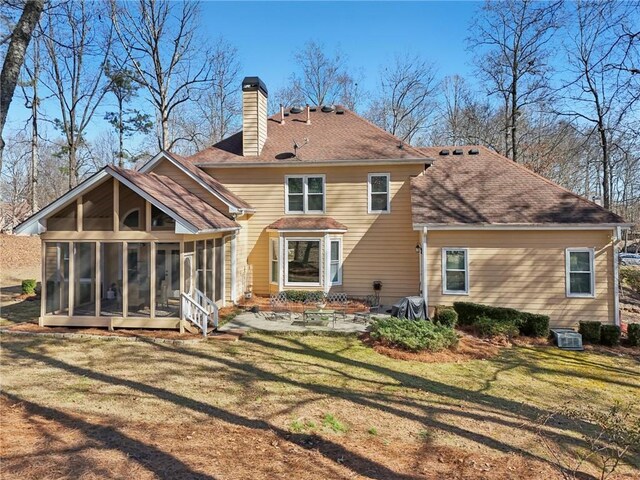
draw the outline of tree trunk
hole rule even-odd
[[[24,7],[22,14],[11,35],[11,39],[6,54],[0,76],[0,171],[2,166],[2,154],[4,147],[4,141],[2,138],[2,134],[21,68],[24,62],[26,51],[31,39],[32,33],[38,22],[42,13],[44,6],[44,0],[27,0]]]
[[[73,141],[69,143],[69,150],[68,154],[69,164],[69,189],[73,188],[77,185],[78,181],[77,153],[77,148],[76,143],[77,142]]]
[[[119,164],[119,168],[124,168],[124,162],[123,141],[123,137],[124,133],[123,128],[123,100],[120,98],[118,98],[118,124],[119,146],[118,154]]]
[[[602,166],[603,172],[602,183],[603,207],[607,209],[611,209],[611,199],[610,182],[611,168],[610,157],[606,132],[602,122],[599,122],[599,131],[602,154]]]
[[[517,118],[518,114],[517,101],[517,85],[515,77],[512,84],[511,93],[511,113],[510,117],[511,129],[511,148],[512,160],[517,163],[517,139],[516,135],[517,131]]]
[[[38,110],[39,104],[38,87],[40,67],[39,56],[39,44],[37,36],[34,42],[33,76],[32,80],[33,84],[33,92],[31,101],[32,115],[32,130],[31,153],[30,178],[30,207],[33,214],[38,208],[36,193],[38,172],[38,151],[39,147],[38,130]]]

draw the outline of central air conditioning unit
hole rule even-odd
[[[572,329],[566,328],[558,328],[556,329],[551,329],[552,334],[553,333],[556,345],[561,349],[566,350],[573,350],[580,351],[584,350],[582,340],[582,335],[576,332]]]

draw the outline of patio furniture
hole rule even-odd
[[[343,320],[346,320],[347,311],[348,303],[348,297],[346,293],[341,292],[339,293],[329,293],[326,298],[327,302],[334,311],[335,309],[335,315],[341,316]]]
[[[312,323],[312,324],[325,326],[331,319],[333,327],[335,327],[336,311],[331,309],[306,309],[303,313],[303,325],[307,326],[307,323]]]
[[[292,314],[287,297],[285,292],[280,292],[276,294],[271,294],[270,299],[270,311],[265,313],[266,317],[271,320],[292,320]]]
[[[326,303],[326,300],[324,292],[319,292],[309,292],[307,293],[303,303],[306,307],[314,306],[317,308],[318,304],[322,304]]]
[[[380,306],[379,301],[379,297],[372,295],[368,295],[364,301],[365,306],[369,309],[364,311],[354,312],[354,322],[370,323],[372,314],[380,313],[381,304]]]

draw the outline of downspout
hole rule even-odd
[[[619,276],[618,253],[618,242],[621,237],[621,228],[616,226],[613,230],[613,243],[612,247],[613,253],[613,265],[614,287],[614,323],[617,327],[621,325],[620,320],[619,291]]]
[[[426,308],[428,317],[429,313],[428,288],[427,265],[427,227],[424,227],[421,236],[421,251],[420,258],[421,264],[420,266],[422,282],[422,297],[424,301]]]
[[[236,306],[237,298],[236,284],[237,280],[237,239],[238,235],[235,231],[231,237],[230,248],[230,284],[231,282],[230,289],[231,304]]]

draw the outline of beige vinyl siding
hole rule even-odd
[[[255,156],[259,155],[266,140],[267,130],[267,99],[265,95],[259,91],[246,91],[242,93],[243,111],[243,156]]]
[[[326,178],[325,216],[330,216],[348,227],[348,232],[343,235],[343,285],[331,289],[337,291],[344,291],[352,295],[368,295],[373,293],[372,282],[377,279],[383,282],[382,296],[391,300],[407,295],[416,295],[419,290],[419,260],[414,248],[418,237],[412,229],[410,198],[410,177],[422,173],[422,165],[377,165],[372,167],[336,167],[262,168],[258,169],[236,168],[210,169],[206,170],[233,192],[254,206],[256,210],[242,230],[246,232],[247,262],[251,265],[253,276],[253,292],[259,294],[266,294],[270,292],[269,275],[269,234],[266,230],[267,226],[283,216],[300,216],[285,214],[285,175],[325,174]],[[367,179],[369,173],[390,173],[391,214],[367,214],[368,201]]]
[[[449,305],[456,301],[465,301],[517,308],[530,312],[550,315],[552,326],[574,327],[580,320],[595,320],[612,324],[614,320],[614,288],[612,234],[610,230],[596,231],[433,231],[428,233],[428,244],[427,271],[430,305]],[[565,248],[582,248],[594,248],[595,282],[595,298],[566,297]],[[463,247],[468,249],[469,281],[469,295],[444,295],[442,289],[442,249],[446,247]]]
[[[205,202],[211,205],[224,214],[228,214],[229,210],[228,205],[223,202],[188,175],[169,161],[164,159],[153,168],[152,172],[161,175],[167,176],[184,188],[196,195]],[[161,201],[162,199],[157,199]]]

